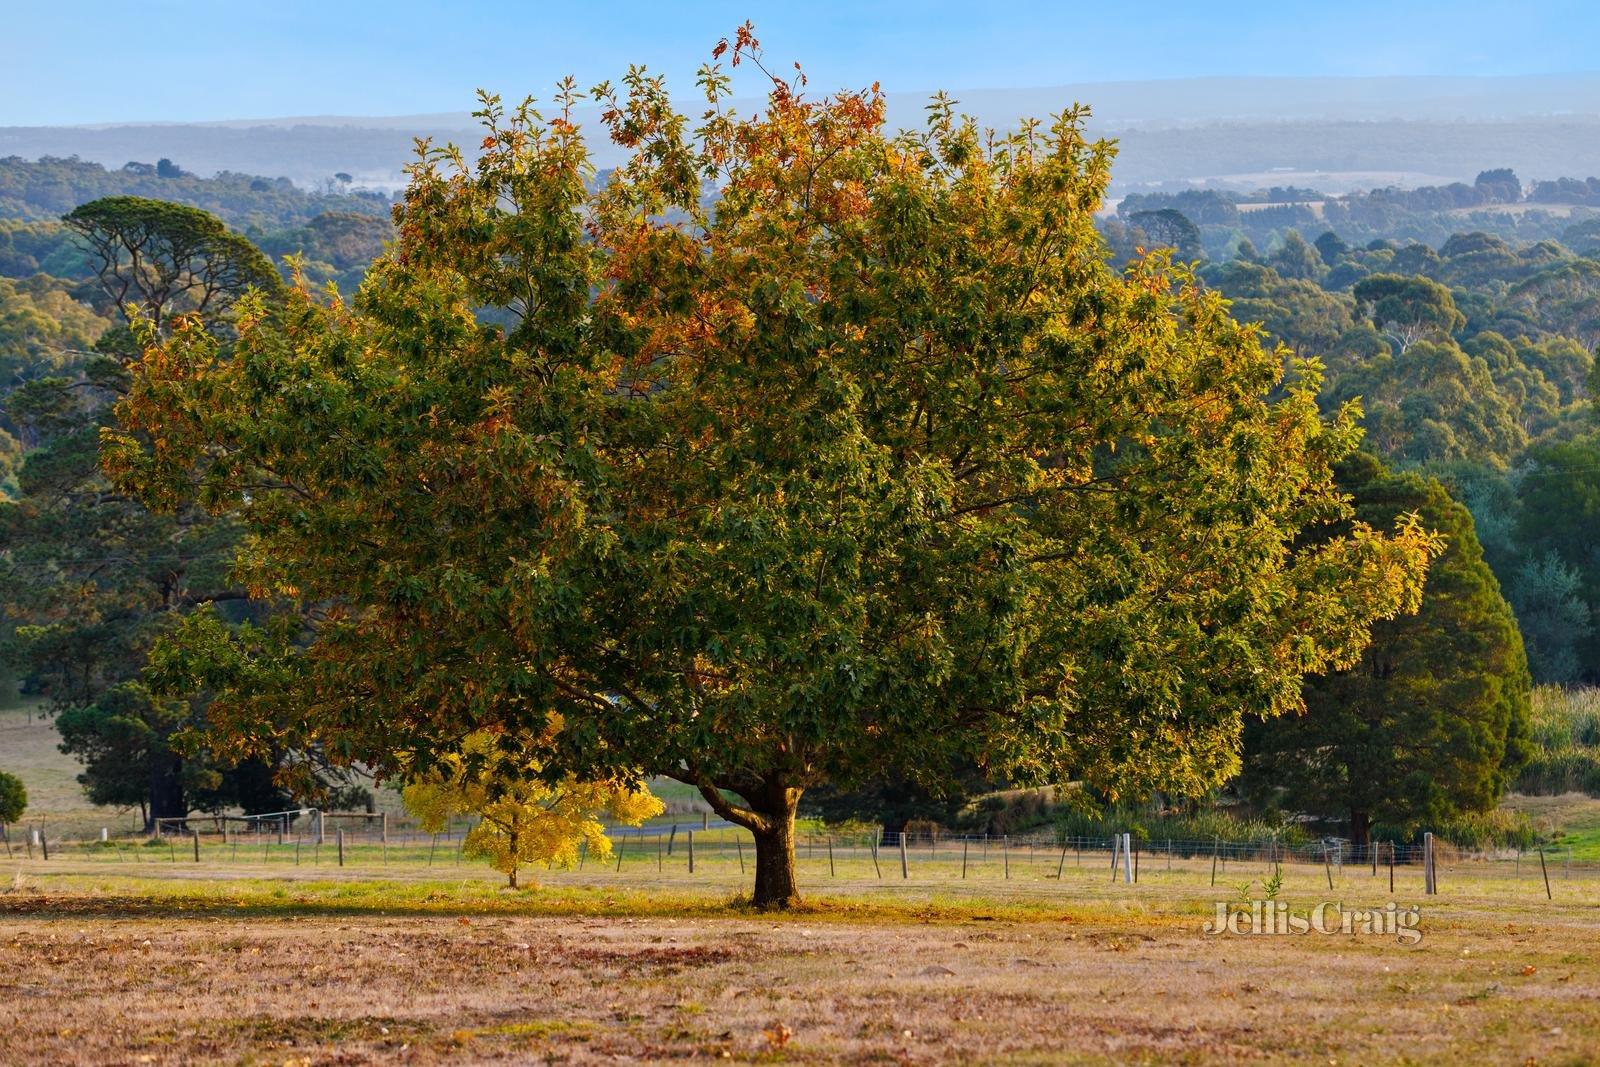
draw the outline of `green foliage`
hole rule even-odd
[[[1562,613],[1541,632],[1560,637],[1561,631],[1549,632],[1565,618],[1571,647],[1583,677],[1592,677],[1600,665],[1600,637],[1592,627],[1600,601],[1600,542],[1594,534],[1600,527],[1600,435],[1592,432],[1566,440],[1555,440],[1537,445],[1528,452],[1518,488],[1517,540],[1532,561],[1554,560],[1560,564],[1556,593],[1576,595],[1587,610],[1588,630],[1582,629],[1583,613],[1575,605],[1554,605]],[[1576,575],[1576,589],[1563,579]],[[1550,681],[1568,680],[1551,674]],[[1548,595],[1541,606],[1549,610]]]
[[[403,753],[438,757],[468,728],[541,738],[541,773],[591,780],[656,772],[693,782],[717,811],[757,834],[757,903],[793,901],[793,811],[805,789],[827,781],[849,786],[885,769],[928,780],[970,761],[1022,785],[1081,776],[1102,793],[1203,792],[1234,771],[1241,715],[1297,710],[1304,674],[1355,662],[1375,621],[1414,607],[1432,539],[1405,520],[1389,535],[1357,523],[1293,553],[1302,530],[1347,519],[1330,465],[1357,445],[1353,413],[1320,417],[1313,372],[1283,384],[1280,358],[1160,255],[1113,273],[1092,224],[1108,179],[1109,146],[1087,141],[1078,110],[994,143],[941,100],[924,130],[885,136],[878,93],[847,93],[811,103],[779,81],[753,120],[727,111],[728,81],[715,67],[703,73],[711,114],[693,134],[658,82],[633,71],[621,91],[597,87],[613,138],[632,155],[601,190],[586,190],[587,148],[569,123],[486,101],[485,155],[471,168],[438,151],[416,163],[392,250],[374,267],[353,307],[297,297],[281,318],[246,310],[231,359],[197,330],[168,337],[140,365],[106,459],[119,484],[166,508],[194,499],[238,515],[252,533],[240,566],[255,591],[335,606],[298,632],[173,655],[165,688],[218,687],[212,720],[238,735],[317,739],[384,769]]]
[[[41,274],[51,276],[79,279],[91,276],[89,264],[81,245],[69,229],[56,220],[29,222],[0,218],[0,277],[23,278]]]
[[[1427,337],[1446,338],[1466,325],[1466,318],[1457,310],[1449,289],[1424,277],[1393,274],[1379,274],[1363,279],[1353,287],[1352,294],[1361,312],[1374,326],[1393,338],[1402,353],[1418,341]]]
[[[1497,388],[1486,361],[1471,358],[1451,342],[1416,341],[1394,355],[1383,353],[1341,375],[1329,395],[1333,403],[1360,399],[1366,413],[1369,446],[1386,456],[1413,463],[1473,460],[1504,468],[1527,445],[1527,437],[1508,398]]]
[[[1497,808],[1483,812],[1462,811],[1431,820],[1425,827],[1412,822],[1391,824],[1376,822],[1372,828],[1373,839],[1420,846],[1425,832],[1432,832],[1436,838],[1462,849],[1531,848],[1540,843],[1541,835],[1524,813],[1516,813]]]
[[[1168,208],[1155,211],[1136,212],[1126,217],[1131,230],[1127,238],[1135,245],[1150,250],[1157,248],[1172,249],[1180,261],[1193,261],[1202,257],[1203,253],[1199,229],[1179,211]]]
[[[1534,754],[1517,778],[1516,788],[1519,792],[1536,795],[1557,795],[1569,792],[1580,792],[1600,797],[1600,690],[1541,686],[1534,692],[1533,713],[1530,722]]]
[[[21,779],[12,774],[0,771],[0,824],[17,823],[27,807],[27,791]]]
[[[303,227],[273,233],[260,239],[261,249],[276,260],[293,255],[299,256],[299,266],[308,283],[315,285],[333,282],[344,292],[353,293],[364,276],[368,265],[382,253],[384,243],[394,237],[394,231],[387,218],[346,211],[320,214]]]
[[[1531,673],[1537,680],[1563,684],[1577,682],[1582,672],[1581,651],[1594,632],[1589,606],[1584,600],[1580,573],[1553,554],[1546,552],[1524,562],[1514,575],[1511,599],[1527,649]]]
[[[1600,606],[1600,560],[1580,532],[1593,524],[1587,483],[1600,460],[1592,441],[1595,371],[1591,289],[1600,267],[1551,241],[1519,246],[1483,232],[1455,234],[1438,248],[1378,241],[1357,249],[1332,232],[1319,239],[1318,253],[1335,268],[1319,283],[1288,279],[1255,256],[1207,266],[1204,278],[1228,296],[1238,317],[1261,323],[1268,335],[1300,356],[1320,356],[1327,365],[1323,410],[1358,401],[1365,412],[1366,447],[1399,467],[1425,471],[1440,479],[1472,512],[1487,560],[1516,611],[1536,680],[1567,682],[1600,677],[1600,642],[1593,624]]]
[[[0,393],[9,393],[23,383],[47,377],[71,373],[89,360],[96,341],[111,323],[80,301],[73,287],[45,275],[36,275],[18,282],[0,277]],[[17,424],[0,415],[0,425],[15,432]]]
[[[1427,829],[1459,813],[1491,811],[1529,756],[1528,725],[1530,684],[1522,641],[1511,612],[1481,554],[1469,513],[1435,482],[1412,475],[1388,475],[1371,457],[1357,456],[1341,470],[1341,481],[1355,496],[1356,514],[1375,524],[1411,511],[1447,540],[1445,552],[1431,567],[1419,614],[1380,623],[1358,665],[1306,683],[1306,714],[1252,724],[1246,730],[1245,792],[1293,810],[1328,818],[1347,816],[1357,845],[1365,844],[1371,823]]]
[[[153,804],[166,813],[178,804],[169,795],[184,791],[184,762],[172,749],[173,736],[190,723],[186,702],[155,699],[143,685],[126,681],[107,688],[91,703],[65,708],[56,717],[62,751],[83,761],[85,771],[78,777],[91,804],[146,808]]]
[[[1126,831],[1142,842],[1221,842],[1227,844],[1258,846],[1274,843],[1295,846],[1311,843],[1312,837],[1302,825],[1270,817],[1244,817],[1214,805],[1195,805],[1177,809],[1163,809],[1147,804],[1117,804],[1098,809],[1071,807],[1060,810],[1055,820],[1057,841],[1065,842],[1075,838],[1104,839]]]

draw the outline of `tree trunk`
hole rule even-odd
[[[146,832],[153,830],[158,819],[184,819],[187,815],[187,805],[183,783],[181,758],[163,753],[152,757],[150,779],[149,808],[146,817]]]
[[[1354,855],[1357,861],[1365,861],[1367,850],[1370,846],[1370,815],[1364,810],[1352,809],[1350,816],[1350,831]]]
[[[800,902],[795,867],[795,814],[804,788],[789,785],[783,777],[775,774],[767,779],[742,783],[737,791],[749,802],[749,807],[742,807],[729,801],[711,780],[704,778],[687,778],[688,783],[696,786],[715,812],[732,822],[750,830],[755,840],[755,879],[751,903],[760,910],[783,910]]]
[[[783,910],[798,903],[799,895],[795,869],[794,832],[795,806],[798,800],[798,791],[792,791],[795,795],[785,811],[763,813],[768,816],[768,826],[753,831],[756,849],[755,866],[756,870],[752,904],[760,910]]]

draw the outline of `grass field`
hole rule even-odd
[[[1330,895],[1317,870],[1292,869],[1280,896],[1299,911],[1328,898],[1354,906],[1420,904],[1422,941],[1412,948],[1387,935],[1206,936],[1201,926],[1233,889],[1209,888],[1201,868],[1146,872],[1138,887],[1111,883],[1099,869],[999,882],[883,881],[807,866],[808,907],[783,917],[754,914],[731,903],[742,884],[736,869],[709,869],[696,884],[649,867],[542,873],[540,889],[510,894],[473,869],[448,878],[370,866],[318,870],[183,863],[114,868],[100,861],[14,861],[0,897],[0,1062],[170,1063],[586,1062],[704,1058],[803,1063],[1064,1062],[1589,1063],[1600,1053],[1600,880],[1559,881],[1556,901],[1457,872],[1437,899],[1349,870]]]
[[[1502,801],[1502,808],[1526,814],[1532,824],[1542,832],[1559,831],[1561,848],[1571,847],[1573,859],[1588,861],[1600,861],[1600,799],[1575,792],[1556,796],[1529,796],[1513,795]]]
[[[1578,870],[1553,859],[1551,901],[1532,855],[1491,865],[1446,857],[1440,897],[1422,897],[1420,871],[1401,866],[1392,896],[1385,870],[1286,866],[1280,897],[1299,915],[1325,899],[1357,907],[1420,906],[1422,942],[1410,947],[1391,935],[1212,936],[1202,932],[1218,901],[1265,894],[1263,864],[1223,860],[1213,888],[1209,858],[1146,859],[1137,886],[1111,881],[1104,853],[1079,857],[1016,844],[973,846],[964,879],[960,842],[913,850],[903,879],[897,855],[802,844],[799,862],[808,905],[787,916],[758,915],[739,905],[750,843],[722,830],[699,835],[696,873],[687,872],[685,835],[668,857],[655,837],[623,839],[623,862],[536,873],[539,888],[504,892],[499,876],[426,839],[351,835],[343,868],[333,846],[260,837],[205,837],[197,864],[192,842],[62,841],[98,825],[123,825],[82,801],[72,761],[55,750],[53,727],[14,708],[0,713],[0,765],[22,771],[34,803],[28,822],[60,833],[53,859],[27,858],[22,834],[0,869],[0,1063],[122,1063],[659,1062],[706,1058],[744,1062],[849,1063],[1600,1063],[1600,879],[1580,861],[1600,858],[1600,801],[1585,797],[1510,797],[1507,805],[1568,834]]]

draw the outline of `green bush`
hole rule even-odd
[[[0,771],[0,824],[18,822],[27,806],[27,795],[25,787],[19,777]]]
[[[1159,810],[1152,805],[1114,805],[1097,812],[1069,809],[1060,811],[1055,821],[1056,839],[1064,843],[1073,838],[1109,838],[1112,834],[1126,832],[1143,842],[1220,842],[1230,844],[1263,845],[1273,842],[1290,846],[1306,845],[1315,839],[1302,825],[1265,818],[1242,818],[1220,808],[1206,807],[1192,813]]]
[[[1566,749],[1537,755],[1522,769],[1516,783],[1516,791],[1524,794],[1552,796],[1570,792],[1579,792],[1600,797],[1600,750]]]
[[[1421,845],[1424,831],[1431,831],[1437,839],[1461,849],[1474,850],[1497,848],[1529,848],[1539,844],[1540,836],[1525,814],[1496,809],[1485,813],[1464,813],[1442,823],[1425,826],[1405,826],[1373,825],[1373,838],[1402,844]]]
[[[1542,686],[1535,689],[1530,724],[1535,753],[1516,779],[1515,791],[1533,795],[1557,795],[1568,792],[1580,792],[1600,797],[1600,689],[1569,689],[1556,686]]]

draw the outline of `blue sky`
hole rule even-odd
[[[1521,4],[1368,0],[1010,4],[817,0],[802,5],[702,2],[580,4],[307,0],[142,0],[138,4],[50,0],[0,0],[0,126],[151,120],[180,121],[313,114],[383,115],[470,110],[474,88],[484,86],[509,96],[544,95],[560,75],[573,72],[586,85],[642,62],[691,92],[693,72],[719,38],[750,17],[774,63],[803,62],[815,89],[880,82],[889,90],[1043,87],[1070,83],[1214,75],[1538,74],[1600,70],[1593,44],[1600,36],[1600,3],[1565,0]]]

